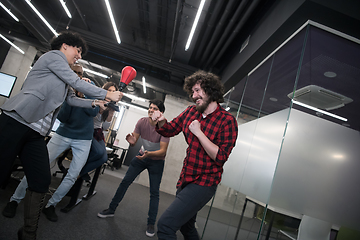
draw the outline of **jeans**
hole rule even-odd
[[[73,155],[73,158],[70,164],[70,166],[66,175],[57,189],[48,202],[47,206],[53,205],[54,206],[64,197],[73,185],[86,161],[89,151],[91,144],[91,140],[80,140],[67,138],[62,136],[55,133],[47,145],[48,150],[49,154],[49,159],[50,163],[54,161],[61,153],[71,147]],[[28,178],[24,177],[18,186],[10,200],[11,201],[15,201],[19,203],[24,197],[26,192],[27,184],[27,179]]]
[[[88,159],[85,165],[81,171],[79,176],[82,176],[92,170],[97,168],[106,162],[108,158],[104,141],[103,140],[99,141],[97,141],[94,137],[92,140],[91,147]]]
[[[150,186],[150,200],[149,207],[147,225],[155,225],[158,210],[159,200],[159,190],[162,176],[164,167],[164,160],[154,160],[147,158],[140,160],[137,157],[133,158],[126,174],[118,188],[109,206],[109,210],[115,211],[118,205],[123,198],[128,188],[134,180],[143,170],[147,169],[149,174]]]
[[[195,226],[197,212],[213,197],[216,191],[216,186],[202,186],[195,184],[188,184],[183,188],[179,188],[177,191],[175,200],[172,203],[165,211],[160,218],[158,222],[158,230],[157,234],[159,239],[176,239],[176,233],[179,229],[183,235],[185,240],[198,240],[200,239]]]
[[[44,137],[32,129],[3,113],[0,116],[0,186],[7,180],[16,156],[19,156],[25,173],[29,180],[29,190],[40,193],[47,193],[51,180],[51,176],[49,164],[49,158]]]

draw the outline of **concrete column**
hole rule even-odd
[[[30,70],[30,67],[35,57],[37,52],[36,48],[25,43],[16,41],[13,43],[16,45],[26,53],[22,55],[19,51],[12,47],[11,47],[1,68],[0,71],[8,74],[16,76],[17,78],[15,85],[13,89],[10,97],[18,93],[20,90],[27,75]],[[7,98],[0,96],[0,107],[4,104]]]

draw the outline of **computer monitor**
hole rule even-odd
[[[15,76],[10,75],[5,73],[0,72],[0,96],[3,96],[9,98],[10,96],[16,81],[17,77]]]

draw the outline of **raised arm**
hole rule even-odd
[[[139,138],[140,134],[133,132],[134,133],[130,133],[126,135],[126,140],[129,142],[130,146],[134,146],[137,142]]]
[[[200,143],[206,152],[212,160],[215,160],[219,149],[219,147],[208,139],[206,135],[201,131],[200,124],[198,120],[194,120],[189,126],[189,130],[199,139]]]

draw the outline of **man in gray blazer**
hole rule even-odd
[[[35,239],[38,222],[45,195],[48,190],[51,179],[48,154],[44,137],[48,135],[64,100],[73,106],[90,108],[96,105],[97,101],[77,98],[74,94],[68,94],[69,86],[94,98],[110,101],[118,101],[123,97],[120,91],[110,92],[81,80],[71,69],[69,64],[74,64],[87,50],[86,43],[77,33],[64,32],[52,39],[51,44],[52,51],[47,52],[39,58],[28,75],[20,92],[11,98],[1,107],[2,113],[0,117],[0,186],[6,180],[15,158],[19,155],[28,183],[28,189],[25,197],[24,214],[24,225],[18,232],[19,239]]]

